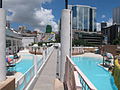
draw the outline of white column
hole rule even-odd
[[[0,81],[4,81],[6,78],[6,61],[5,63],[6,51],[5,53],[6,49],[6,24],[5,11],[4,9],[0,8]]]
[[[61,56],[60,69],[61,67],[60,74],[60,78],[62,82],[64,82],[65,68],[66,56],[69,55],[70,57],[71,52],[70,51],[71,43],[70,45],[71,41],[70,43],[71,39],[70,38],[71,24],[70,25],[71,21],[70,22],[71,18],[71,11],[69,9],[65,9],[62,11],[61,24]]]

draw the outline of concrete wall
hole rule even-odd
[[[34,42],[35,41],[35,37],[23,37],[22,39],[22,43],[23,47],[25,47]]]
[[[100,49],[102,55],[103,52],[108,52],[114,54],[112,55],[117,55],[117,45],[102,45],[104,46],[99,46],[99,51]]]
[[[1,82],[0,83],[0,90],[15,90],[15,78],[7,78],[5,81]]]

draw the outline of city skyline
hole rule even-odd
[[[52,20],[52,22],[54,26],[56,25],[55,22],[57,23],[60,18],[61,14],[61,11],[64,7],[65,9],[65,4],[64,0],[42,0],[44,1],[38,0],[39,1],[34,1],[36,2],[39,4],[32,3],[35,4],[33,8],[30,10],[29,8],[28,11],[32,12],[30,13],[35,13],[30,11],[32,11],[32,9],[33,9],[37,8],[35,9],[40,12],[36,13],[38,14],[42,12],[44,12],[44,14],[49,15],[47,16],[51,18],[48,20],[46,20],[46,18],[41,18],[44,20],[42,20],[43,22],[41,23],[41,19],[40,16],[36,16],[38,20],[39,19],[40,19],[39,22],[41,24],[47,23],[46,22],[46,21],[49,22],[49,20]],[[97,0],[82,0],[84,1],[80,0],[82,1],[78,0],[69,0],[69,4],[72,4],[77,5],[75,4],[82,5],[88,5],[94,7],[98,8],[97,9],[97,22],[99,22],[99,23],[104,21],[105,22],[109,22],[107,21],[111,22],[112,20],[111,21],[112,17],[112,14],[113,8],[119,7],[120,5],[119,3],[120,1],[114,0],[115,1],[111,0],[106,0],[103,2],[100,0],[101,1]],[[26,21],[25,22],[24,19],[25,15],[24,17],[22,16],[21,20],[17,19],[17,21],[14,17],[21,17],[21,16],[24,12],[23,10],[22,12],[20,8],[19,11],[20,9],[19,14],[22,14],[20,15],[14,15],[12,20],[15,23],[12,23],[12,27],[16,27],[20,24],[18,23],[22,23],[23,24],[22,22],[24,21],[24,24],[26,25],[29,27],[31,28],[29,29],[35,29],[31,27],[35,27],[35,25],[31,25],[32,23],[31,21],[33,19],[33,21],[36,21],[36,20],[32,18],[31,18],[30,22]],[[16,6],[12,6],[12,4],[11,3],[15,1],[16,4],[19,4],[21,2],[26,2],[27,0],[26,1],[22,0],[19,2],[15,0],[11,0],[9,1],[7,0],[3,1],[7,4],[4,6],[7,6],[6,9],[12,10],[16,12],[17,14],[18,12],[18,11],[13,9],[13,7],[17,7]],[[25,3],[26,7],[29,6],[29,3],[34,2],[32,1],[28,3]],[[41,15],[41,17],[45,16],[43,15]],[[10,13],[9,13],[10,15],[12,14]],[[36,23],[38,22],[34,22]],[[27,8],[26,9],[27,11]],[[44,9],[41,9],[42,8]],[[28,13],[29,15],[29,12]]]

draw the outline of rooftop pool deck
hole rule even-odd
[[[98,90],[118,90],[115,84],[114,85],[114,81],[113,77],[110,72],[109,72],[102,67],[97,64],[103,63],[102,62],[102,58],[98,57],[91,57],[93,56],[87,57],[87,55],[83,56],[82,55],[80,56],[73,56],[72,59],[73,61],[79,68],[87,77],[95,86]]]

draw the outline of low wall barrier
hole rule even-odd
[[[72,55],[79,55],[84,53],[85,52],[94,52],[99,48],[97,47],[72,47]]]

